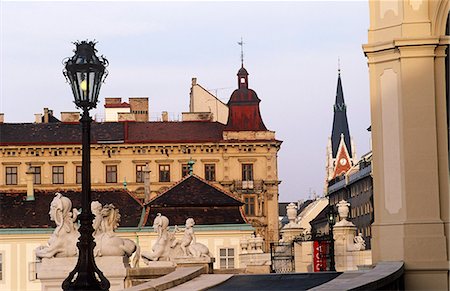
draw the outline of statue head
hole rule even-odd
[[[188,218],[186,221],[185,226],[188,227],[193,227],[195,224],[195,222],[193,218]]]
[[[91,204],[91,211],[94,215],[98,215],[101,214],[101,211],[103,207],[101,203],[98,201],[92,201]]]
[[[63,224],[64,220],[70,213],[70,211],[72,207],[72,203],[70,199],[62,195],[61,193],[57,192],[50,205],[50,210],[49,212],[50,218],[53,222],[54,220],[58,227],[59,226]]]
[[[154,221],[153,226],[155,232],[158,232],[158,230],[162,230],[167,228],[169,225],[169,220],[166,216],[162,216],[161,213],[158,213]]]

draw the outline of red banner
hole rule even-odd
[[[326,271],[327,269],[327,258],[329,250],[329,242],[327,241],[314,241],[313,244],[313,254],[314,272]]]

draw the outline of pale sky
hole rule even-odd
[[[61,111],[75,111],[72,93],[62,74],[62,59],[73,55],[74,40],[98,40],[97,48],[110,62],[108,78],[102,87],[97,113],[103,114],[104,97],[149,97],[151,114],[155,117],[165,110],[175,117],[189,110],[189,92],[192,77],[197,77],[198,83],[211,91],[226,103],[237,84],[236,74],[240,66],[240,48],[237,43],[242,36],[244,40],[244,65],[249,73],[249,86],[257,92],[263,119],[267,128],[276,131],[276,138],[283,141],[278,157],[280,188],[279,202],[294,201],[307,198],[313,191],[322,194],[324,185],[326,145],[331,132],[337,77],[338,57],[341,65],[341,74],[350,130],[355,142],[358,157],[369,151],[370,135],[366,130],[370,123],[368,66],[361,47],[367,40],[367,32],[369,25],[368,2],[354,1],[348,2],[296,1],[282,2],[210,2],[206,1],[188,2],[107,2],[44,2],[6,1],[0,0],[1,41],[0,46],[0,112],[5,113],[5,122],[34,122],[34,113],[42,113],[44,107],[52,108],[59,119]]]

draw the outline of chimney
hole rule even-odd
[[[192,84],[191,82],[192,86],[198,85],[197,84],[197,78],[195,77],[192,78]]]
[[[162,114],[162,121],[164,122],[168,122],[169,120],[169,116],[167,111],[163,111]]]
[[[105,100],[105,105],[108,105],[115,104],[115,105],[123,103],[122,102],[122,101],[121,97],[106,97]]]
[[[44,108],[44,119],[43,123],[48,123],[49,121],[49,110],[48,108]]]
[[[0,124],[4,123],[4,113],[0,113]]]
[[[147,163],[143,170],[144,176],[144,202],[147,203],[149,202],[151,197],[150,180],[150,168],[148,163]]]
[[[31,166],[29,166],[27,171],[26,173],[27,191],[27,195],[26,199],[27,201],[31,201],[35,199],[34,196],[34,188],[33,177],[34,171],[33,171]]]
[[[79,122],[80,118],[80,113],[78,112],[61,112],[61,120],[62,122],[75,123]]]
[[[42,123],[42,114],[40,113],[34,114],[35,116],[35,123]]]

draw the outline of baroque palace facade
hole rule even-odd
[[[131,108],[119,100],[115,110],[112,98],[106,102],[105,109],[117,111],[119,121],[107,122],[96,122],[92,123],[91,152],[91,177],[93,190],[125,190],[132,193],[145,203],[156,197],[187,175],[192,164],[194,174],[214,185],[232,194],[243,202],[242,210],[246,218],[267,243],[278,240],[278,192],[277,153],[282,142],[275,139],[275,132],[267,130],[262,120],[259,108],[260,101],[255,92],[248,87],[248,73],[242,65],[238,73],[238,88],[233,92],[227,105],[216,100],[215,112],[199,112],[194,103],[202,105],[205,100],[215,100],[214,96],[197,84],[195,77],[192,82],[190,112],[183,114],[183,121],[168,121],[165,115],[160,122],[139,121],[148,119],[148,101],[133,98],[133,103],[147,108]],[[27,199],[34,199],[33,191],[81,191],[81,132],[77,113],[61,113],[61,121],[55,118],[51,110],[45,110],[43,116],[37,115],[35,123],[0,123],[0,193],[27,192]],[[122,114],[117,108],[129,108]],[[228,120],[224,122],[223,114],[228,114]]]

